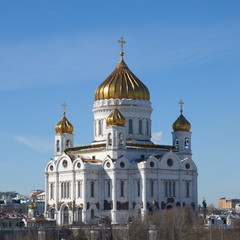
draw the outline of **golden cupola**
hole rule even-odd
[[[63,117],[55,127],[55,130],[57,134],[61,134],[66,133],[72,134],[72,133],[74,129],[73,125],[69,122],[65,115],[66,115],[65,108],[68,105],[64,104],[62,105],[64,108]]]
[[[120,126],[124,126],[126,122],[126,119],[125,118],[116,107],[110,114],[107,118],[106,121],[107,126],[114,126],[112,125]]]
[[[150,100],[150,94],[148,89],[131,71],[126,64],[123,59],[123,55],[124,55],[123,49],[121,49],[121,59],[116,68],[115,69],[105,81],[96,89],[95,94],[95,101],[99,100],[108,99],[137,99]],[[118,41],[121,43],[125,43],[125,41]]]
[[[179,103],[181,107],[180,111],[180,115],[177,119],[173,124],[172,127],[175,132],[178,131],[187,131],[189,132],[191,128],[191,125],[183,115],[182,112],[183,112],[182,107],[182,106],[184,103],[183,104],[182,99]]]

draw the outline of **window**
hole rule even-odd
[[[108,145],[111,146],[112,146],[112,140],[111,133],[109,133],[108,136]]]
[[[187,138],[185,138],[185,149],[189,149],[189,139]]]
[[[64,188],[63,183],[61,183],[61,198],[63,198],[63,194]]]
[[[78,181],[77,186],[78,194],[78,198],[81,198],[82,196],[82,182],[80,181]]]
[[[54,199],[54,183],[51,183],[50,186],[50,199]]]
[[[107,194],[108,192],[107,196],[110,197],[111,197],[111,182],[109,179],[107,182]]]
[[[175,146],[178,150],[179,146],[179,141],[177,137],[175,140]]]
[[[151,194],[150,194],[152,198],[154,195],[154,180],[150,180],[150,188]]]
[[[91,219],[94,219],[94,209],[91,209]]]
[[[168,181],[165,181],[165,197],[168,197]]]
[[[119,145],[123,145],[123,134],[121,132],[119,135]]]
[[[53,219],[54,219],[54,216],[55,212],[53,208],[52,208],[50,212],[50,218]]]
[[[139,179],[137,182],[137,196],[140,197],[140,193],[141,181]]]
[[[190,182],[188,181],[186,181],[186,197],[189,198],[190,196]]]
[[[120,196],[123,197],[124,197],[124,182],[122,179],[120,182]]]
[[[77,221],[80,222],[82,221],[82,209],[80,208],[78,208],[77,213]]]
[[[102,135],[103,125],[102,120],[99,120],[98,123],[98,135]]]
[[[176,183],[177,182],[173,181],[173,195],[172,193],[173,197],[176,197]]]
[[[69,215],[68,208],[69,207],[65,206],[63,212],[63,223],[64,225],[68,225],[69,223]]]
[[[129,134],[133,134],[133,120],[131,119],[129,119]]]
[[[60,142],[61,141],[57,140],[56,145],[56,151],[59,152],[60,150]]]
[[[142,134],[142,120],[139,120],[139,134]]]
[[[165,197],[176,197],[176,181],[174,180],[165,180],[164,184],[165,186]]]
[[[66,147],[71,147],[71,141],[69,140],[67,140]]]
[[[94,197],[94,181],[91,181],[91,197]]]
[[[148,119],[146,122],[146,127],[147,135],[149,135],[149,128]]]

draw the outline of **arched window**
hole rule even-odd
[[[108,135],[108,145],[111,146],[112,146],[112,137],[110,132]]]
[[[139,120],[139,134],[142,134],[142,120]]]
[[[139,179],[137,182],[137,196],[140,197],[140,191],[141,193],[140,189],[141,185],[141,181]]]
[[[151,197],[155,196],[154,195],[154,180],[151,180],[150,183]]]
[[[147,119],[146,121],[146,130],[148,136],[149,134],[149,124]]]
[[[91,209],[91,219],[94,219],[95,215],[94,217],[94,209]]]
[[[94,181],[91,181],[91,197],[94,197]]]
[[[63,210],[63,223],[64,225],[68,225],[69,223],[69,213],[68,208],[66,205]]]
[[[190,182],[187,181],[186,184],[186,197],[189,198],[190,196]]]
[[[120,196],[123,197],[124,197],[124,182],[122,179],[120,182]]]
[[[55,211],[53,208],[51,208],[50,213],[50,218],[53,219],[54,219]]]
[[[121,132],[119,135],[119,145],[123,145],[123,134]]]
[[[173,181],[173,197],[176,197],[176,183],[177,182]]]
[[[64,189],[63,194],[63,198],[66,198],[66,182],[64,182]]]
[[[98,123],[98,135],[102,135],[103,131],[103,125],[102,120],[99,120]]]
[[[168,181],[165,181],[165,197],[166,197],[170,196],[168,194],[169,191],[168,190]]]
[[[168,196],[171,197],[172,197],[172,183],[173,182],[169,181],[169,191]]]
[[[128,124],[129,122],[129,134],[133,134],[133,120],[131,119],[130,118]]]
[[[63,185],[65,184],[61,183],[61,198],[65,197],[64,196],[63,194],[64,192],[64,186]]]
[[[80,181],[78,181],[78,198],[81,198],[82,196],[82,182]]]
[[[66,147],[71,147],[71,141],[69,140],[67,140]]]
[[[179,141],[177,137],[175,140],[175,146],[178,150],[179,146]]]
[[[189,149],[189,139],[187,138],[185,138],[185,149]]]
[[[77,221],[80,222],[82,221],[82,209],[80,208],[78,208],[77,213]]]
[[[111,182],[109,179],[107,182],[107,185],[108,197],[111,197]]]
[[[59,152],[60,150],[60,141],[58,139],[56,142],[56,151]]]
[[[50,199],[54,199],[54,185],[52,182],[50,185]]]

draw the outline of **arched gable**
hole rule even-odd
[[[159,162],[159,167],[160,169],[164,169],[179,170],[181,168],[180,161],[179,157],[174,153],[171,151],[163,155],[163,156]]]

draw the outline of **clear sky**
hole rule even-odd
[[[156,141],[161,144],[171,144],[172,124],[180,114],[178,102],[181,98],[185,103],[183,107],[185,116],[192,124],[192,142],[193,158],[199,169],[199,203],[205,196],[208,204],[213,203],[217,206],[217,201],[220,197],[233,198],[240,198],[240,190],[238,185],[240,161],[239,153],[240,147],[239,137],[240,109],[239,99],[240,81],[240,1],[203,0],[199,1],[169,0],[143,1],[127,0],[118,1],[40,0],[0,0],[0,102],[1,106],[0,129],[0,147],[1,151],[0,164],[0,191],[14,190],[27,195],[31,189],[44,189],[44,168],[49,159],[53,157],[54,137],[54,126],[62,117],[61,103],[68,103],[67,116],[75,128],[75,141],[76,145],[89,144],[93,138],[93,118],[92,111],[94,91],[103,80],[113,71],[119,60],[119,47],[118,40],[122,35],[127,42],[125,46],[125,61],[134,73],[150,90],[153,110],[152,117],[152,132],[159,137]]]

